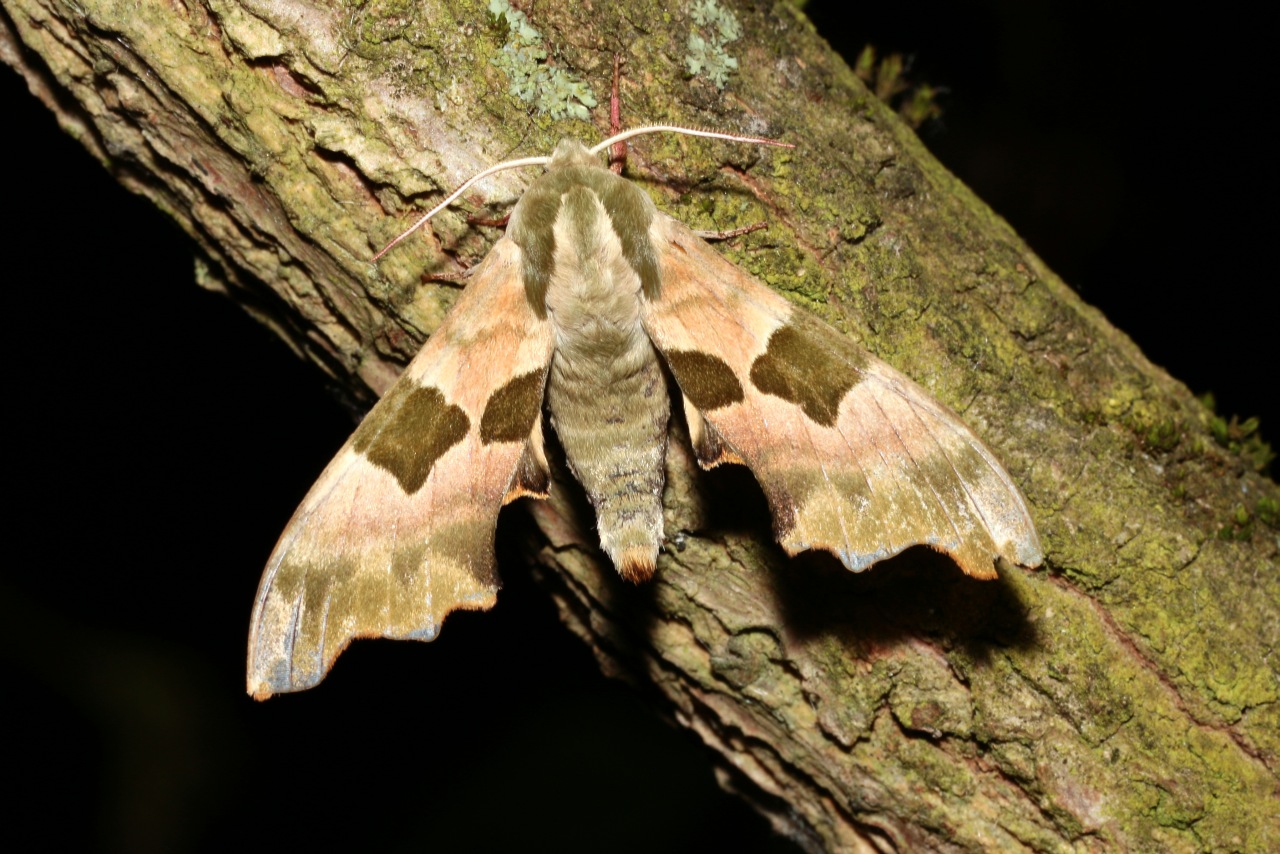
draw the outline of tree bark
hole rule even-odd
[[[720,40],[687,9],[644,3],[581,5],[541,3],[525,9],[548,57],[538,63],[512,45],[513,22],[476,5],[435,2],[346,10],[302,2],[213,2],[203,6],[148,2],[4,0],[0,50],[59,119],[124,184],[162,206],[200,246],[200,284],[226,292],[332,376],[369,400],[384,390],[449,308],[456,291],[420,279],[482,258],[493,234],[467,226],[460,205],[375,268],[368,259],[422,208],[478,169],[509,157],[548,153],[560,135],[600,138],[608,117],[551,119],[585,105],[578,81],[605,100],[615,51],[624,54],[623,112],[638,121],[704,125],[781,136],[798,144],[790,154],[655,136],[632,147],[629,169],[666,211],[697,228],[728,228],[766,218],[771,228],[723,248],[728,257],[853,336],[950,405],[989,443],[1027,495],[1049,557],[1040,571],[1002,566],[999,582],[971,581],[945,559],[916,549],[857,576],[817,554],[788,560],[773,542],[762,499],[743,470],[700,473],[681,438],[673,440],[665,500],[670,546],[653,584],[638,591],[622,583],[591,541],[591,518],[573,484],[560,477],[551,502],[535,503],[528,549],[566,624],[591,645],[605,671],[635,681],[723,756],[721,782],[750,800],[782,831],[812,850],[1279,850],[1280,692],[1273,653],[1280,638],[1279,493],[1245,455],[1215,442],[1210,413],[1063,284],[870,93],[787,2],[721,2],[743,25],[740,40]],[[529,177],[506,172],[466,199],[500,206],[514,200]],[[723,90],[707,67],[706,54],[738,61]],[[523,72],[530,102],[508,91]]]

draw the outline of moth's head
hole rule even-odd
[[[547,167],[548,171],[571,166],[602,166],[600,158],[579,141],[571,138],[564,138],[557,144],[550,157]]]

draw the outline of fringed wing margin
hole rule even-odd
[[[677,221],[662,215],[650,230],[661,260],[661,294],[644,305],[641,321],[681,389],[695,451],[704,468],[731,461],[748,465],[768,497],[778,540],[791,555],[810,548],[829,551],[854,572],[914,545],[923,544],[949,554],[968,575],[991,579],[997,555],[1029,568],[1042,562],[1042,550],[1023,496],[993,454],[953,413],[908,378],[873,357],[840,333],[794,306],[728,261]]]

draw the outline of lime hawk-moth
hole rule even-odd
[[[958,417],[910,380],[728,261],[686,226],[658,210],[645,193],[600,162],[599,152],[641,132],[673,131],[775,145],[767,140],[662,126],[628,131],[590,149],[568,138],[549,156],[499,165],[546,165],[512,210],[507,231],[475,269],[449,315],[319,478],[282,534],[263,574],[251,622],[247,688],[256,698],[315,686],[353,637],[433,640],[447,614],[457,609],[488,609],[496,601],[495,528],[500,507],[518,497],[546,498],[551,481],[544,449],[544,414],[595,511],[601,547],[624,577],[637,582],[652,577],[663,538],[664,459],[672,404],[682,407],[696,458],[704,468],[732,462],[748,466],[769,500],[777,541],[792,555],[808,549],[828,550],[853,572],[921,543],[946,553],[970,576],[992,579],[997,556],[1027,567],[1039,565],[1043,554],[1025,501],[1000,463]]]

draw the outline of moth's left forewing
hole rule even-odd
[[[247,685],[254,696],[305,689],[319,682],[351,638],[375,636],[431,640],[450,610],[490,608],[499,585],[494,564],[493,532],[501,505],[519,495],[545,495],[547,476],[540,431],[542,395],[552,347],[550,326],[529,307],[519,275],[519,249],[504,237],[479,266],[453,310],[319,478],[294,515],[269,559],[258,593],[251,624]]]
[[[769,499],[779,542],[792,554],[808,549],[828,550],[855,572],[918,543],[949,553],[969,575],[992,578],[996,555],[1028,567],[1040,564],[1041,549],[1022,495],[992,454],[961,421],[920,387],[820,321],[808,315],[723,258],[679,222],[660,214],[651,231],[660,258],[662,290],[658,298],[645,303],[642,313],[645,329],[666,361],[683,394],[690,431],[700,461],[707,467],[730,460],[750,467]]]

